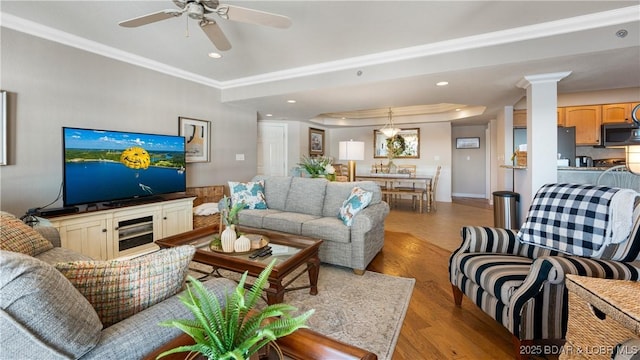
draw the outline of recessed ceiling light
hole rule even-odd
[[[441,81],[435,84],[438,86],[445,86],[449,84],[447,81]]]
[[[271,117],[274,115],[270,113],[269,113],[264,115],[267,117]]]
[[[622,38],[626,37],[628,35],[628,31],[624,29],[621,29],[617,31],[616,34],[617,37]]]
[[[289,103],[292,104],[296,103],[296,100],[291,99],[286,101]]]
[[[212,58],[217,59],[222,58],[222,55],[219,53],[214,52],[210,52],[209,54],[208,52],[208,56]]]

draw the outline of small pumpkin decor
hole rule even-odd
[[[243,235],[241,235],[241,236],[237,238],[234,244],[234,248],[235,252],[246,252],[251,250],[251,240],[247,237]]]
[[[176,327],[194,339],[195,344],[177,347],[160,354],[158,358],[171,354],[181,352],[199,353],[209,359],[243,360],[252,358],[261,350],[279,338],[290,334],[300,328],[307,328],[306,323],[315,310],[310,310],[298,316],[291,316],[297,309],[293,306],[281,303],[266,306],[262,310],[254,309],[268,278],[276,262],[275,258],[260,274],[247,293],[245,287],[247,272],[243,274],[234,292],[226,296],[226,306],[221,305],[216,296],[205,288],[198,280],[189,275],[186,293],[179,296],[180,300],[193,314],[193,319],[175,319],[162,322],[162,326]]]

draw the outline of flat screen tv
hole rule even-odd
[[[128,200],[144,199],[170,193],[182,192],[186,191],[186,181],[185,138],[181,136],[164,135],[63,127],[64,173],[63,201],[65,206],[85,204],[97,204],[103,202],[107,206],[116,206]]]

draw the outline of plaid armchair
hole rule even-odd
[[[564,280],[566,273],[601,278],[640,281],[640,201],[637,192],[626,198],[631,214],[629,235],[614,243],[607,237],[606,224],[611,218],[609,211],[611,200],[599,193],[584,198],[584,192],[596,190],[614,194],[620,189],[592,186],[579,186],[568,184],[553,184],[541,188],[536,195],[530,209],[525,223],[520,231],[487,227],[469,226],[462,228],[462,245],[450,256],[449,269],[455,305],[460,306],[464,294],[486,313],[500,323],[512,333],[517,358],[524,358],[527,352],[521,350],[540,348],[525,345],[542,343],[557,344],[562,343],[566,334],[568,314],[568,300]],[[527,234],[535,234],[544,245],[529,240]],[[605,236],[599,238],[587,233],[585,229]],[[575,224],[576,218],[590,225]],[[568,232],[557,227],[572,228]],[[584,256],[572,255],[572,251]],[[593,201],[599,201],[599,205],[594,205]],[[567,217],[564,213],[573,214]]]

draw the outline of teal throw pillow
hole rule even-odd
[[[231,194],[231,199],[233,204],[244,202],[245,204],[245,209],[267,209],[266,199],[264,193],[264,180],[253,182],[248,182],[244,183],[240,182],[234,182],[230,181],[228,182]]]
[[[373,193],[369,191],[364,190],[358,187],[354,187],[352,190],[350,195],[347,200],[344,201],[339,211],[338,218],[341,219],[346,226],[352,226],[354,216],[363,209],[368,206],[371,201]]]

